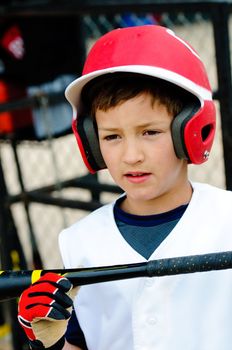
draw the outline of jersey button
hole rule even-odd
[[[148,324],[151,324],[149,325],[153,326],[157,323],[157,319],[154,317],[152,317],[147,320]]]

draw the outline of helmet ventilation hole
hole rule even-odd
[[[203,141],[205,141],[208,137],[212,129],[212,126],[211,125],[207,125],[203,127],[201,131],[202,142]]]

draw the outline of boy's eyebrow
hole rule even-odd
[[[159,120],[161,121],[156,121],[140,124],[134,126],[137,128],[144,128],[153,127],[157,127],[157,126],[162,124],[163,120]],[[108,126],[104,127],[104,126],[101,127],[102,126],[98,127],[98,130],[105,131],[116,131],[122,128],[119,127],[106,127]]]
[[[116,132],[121,128],[117,128],[105,127],[98,127],[98,130],[103,131],[112,132]]]

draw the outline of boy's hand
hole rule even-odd
[[[71,315],[70,313],[73,302],[69,295],[72,289],[72,285],[69,280],[62,276],[52,273],[47,273],[23,292],[19,300],[18,319],[28,338],[32,349],[44,349],[52,347],[51,349],[62,349],[64,342],[64,335],[66,331],[68,321]]]

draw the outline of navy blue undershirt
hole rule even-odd
[[[80,326],[74,310],[73,309],[68,325],[65,335],[66,340],[71,344],[79,347],[83,350],[88,350],[83,332]]]
[[[131,247],[147,259],[170,233],[184,213],[188,205],[183,205],[170,211],[164,213],[145,216],[140,216],[124,212],[120,207],[123,200],[125,200],[125,196],[117,200],[114,207],[114,215],[116,223],[121,234]],[[73,310],[65,336],[68,342],[79,347],[84,350],[88,350],[86,345],[85,338],[78,321],[75,313]]]
[[[119,230],[124,238],[129,244],[134,249],[140,254],[147,259],[151,256],[151,255],[174,228],[184,213],[188,205],[182,205],[170,211],[159,214],[140,216],[124,212],[120,207],[121,203],[126,198],[124,197],[118,199],[114,207],[114,214],[115,220]]]

